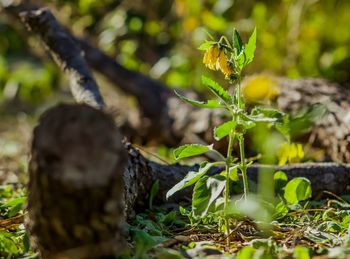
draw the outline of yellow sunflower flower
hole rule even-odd
[[[233,72],[233,70],[232,66],[228,60],[228,59],[224,51],[220,51],[220,52],[217,64],[221,71],[225,76],[225,77],[229,77]]]
[[[242,89],[243,95],[245,99],[249,102],[254,103],[264,101],[273,101],[278,97],[279,93],[279,91],[276,85],[276,82],[270,77],[266,75],[258,75],[249,79],[243,84]]]
[[[217,70],[217,61],[220,54],[220,51],[218,47],[219,46],[213,45],[205,51],[203,59],[203,63],[210,69],[213,70]]]

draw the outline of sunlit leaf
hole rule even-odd
[[[239,179],[237,171],[238,167],[238,165],[236,165],[229,168],[229,177],[231,181],[238,181]]]
[[[283,201],[281,201],[275,206],[275,210],[273,216],[274,219],[281,219],[285,217],[288,213],[289,211],[288,207],[285,205]]]
[[[293,257],[293,258],[298,259],[310,259],[309,250],[307,247],[297,246],[294,248]]]
[[[256,107],[252,110],[252,111],[249,117],[250,118],[256,121],[267,122],[283,122],[283,119],[286,114],[278,110],[270,108]]]
[[[202,108],[223,108],[226,106],[221,105],[219,101],[215,100],[209,100],[205,102],[206,101],[199,101],[190,99],[182,95],[181,95],[175,91],[174,91],[177,96],[182,100],[194,106]]]
[[[232,102],[232,98],[228,92],[221,86],[213,80],[207,77],[203,76],[202,77],[202,83],[210,89],[214,94],[220,98],[225,102],[228,104],[231,104]]]
[[[256,248],[255,250],[254,248],[250,246],[245,246],[247,247],[242,248],[237,254],[236,258],[239,259],[249,259],[254,258],[255,252],[256,252]]]
[[[254,57],[254,53],[256,48],[256,27],[253,32],[248,41],[248,42],[245,46],[244,50],[245,58],[245,65],[246,65],[252,62]]]
[[[212,150],[212,145],[207,145],[209,146],[198,144],[188,144],[181,146],[174,150],[174,155],[175,159],[180,159],[195,156],[200,155],[210,150]]]
[[[213,41],[205,41],[205,42],[201,44],[198,48],[200,50],[206,50],[210,47],[215,44],[217,44],[217,42]]]
[[[0,255],[1,253],[1,252],[5,252],[9,254],[16,254],[19,252],[15,241],[13,237],[10,233],[0,231]]]
[[[285,187],[284,197],[289,204],[296,204],[300,202],[301,201],[311,198],[312,194],[310,181],[306,178],[302,177],[297,177],[288,182],[286,186]]]
[[[202,164],[201,162],[200,168],[196,171],[191,171],[178,183],[174,186],[167,192],[166,197],[167,199],[172,196],[176,192],[181,190],[194,184],[204,175],[208,172],[208,171],[213,165],[212,163],[204,162]]]
[[[225,177],[219,175],[215,175],[210,177],[205,176],[198,180],[194,188],[193,193],[192,202],[193,216],[205,216],[207,213],[210,207],[219,196],[223,190],[225,186]]]
[[[230,133],[236,126],[236,121],[229,121],[222,124],[217,127],[214,128],[214,138],[218,141],[222,139],[224,137],[230,134]]]

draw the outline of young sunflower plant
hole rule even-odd
[[[222,72],[229,85],[233,85],[234,90],[232,95],[223,87],[213,80],[205,76],[202,76],[202,83],[218,98],[205,101],[192,100],[176,93],[182,100],[200,108],[217,109],[225,109],[229,115],[228,120],[214,128],[214,139],[218,141],[224,138],[228,138],[227,154],[224,156],[213,148],[213,145],[192,144],[184,145],[174,150],[174,155],[176,159],[180,159],[194,156],[201,155],[207,152],[216,152],[222,160],[214,162],[205,161],[201,163],[197,171],[192,171],[187,174],[185,178],[168,191],[167,198],[171,196],[176,192],[194,184],[192,203],[192,217],[197,218],[201,218],[205,216],[209,213],[215,213],[221,216],[224,222],[223,228],[227,235],[227,241],[229,244],[230,229],[229,222],[230,218],[227,212],[231,197],[230,194],[230,181],[239,181],[238,171],[242,175],[244,191],[243,194],[243,199],[247,199],[249,192],[247,173],[247,169],[251,163],[247,163],[245,156],[245,135],[248,130],[256,126],[257,123],[263,122],[273,125],[279,125],[283,130],[283,123],[286,119],[286,115],[278,110],[255,106],[249,113],[246,108],[246,101],[241,91],[242,70],[253,60],[256,47],[256,30],[255,28],[247,43],[244,45],[238,32],[234,30],[231,43],[225,36],[221,37],[219,41],[212,40],[204,42],[198,49],[205,51],[204,54],[203,62],[209,69]],[[221,174],[207,176],[206,174],[213,166],[225,168]],[[238,142],[240,158],[234,158],[232,154],[235,142]]]

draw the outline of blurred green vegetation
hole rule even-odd
[[[202,64],[201,53],[197,48],[203,40],[208,39],[207,31],[216,36],[224,34],[230,37],[234,27],[241,31],[245,40],[256,25],[258,32],[258,47],[254,63],[247,69],[246,73],[270,72],[276,75],[292,77],[321,77],[347,84],[350,82],[350,15],[350,0],[286,0],[278,1],[266,0],[262,1],[242,0],[172,0],[127,1],[105,0],[96,1],[88,0],[60,1],[45,1],[46,5],[52,9],[60,21],[67,26],[77,35],[85,37],[129,69],[140,71],[173,87],[193,87],[200,89],[200,74],[208,73]],[[13,22],[2,15],[0,19],[0,102],[13,99],[38,104],[60,84],[59,72],[42,51],[38,42],[30,39],[24,29],[19,26],[14,27]]]

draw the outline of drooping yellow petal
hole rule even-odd
[[[225,76],[225,77],[229,77],[233,72],[233,70],[232,66],[229,62],[227,57],[224,51],[222,50],[221,49],[219,56],[217,64],[218,67]]]
[[[216,65],[218,57],[219,57],[220,51],[218,47],[219,46],[214,45],[210,47],[209,47],[206,51],[203,58],[203,62],[209,69],[213,70],[217,70]]]

